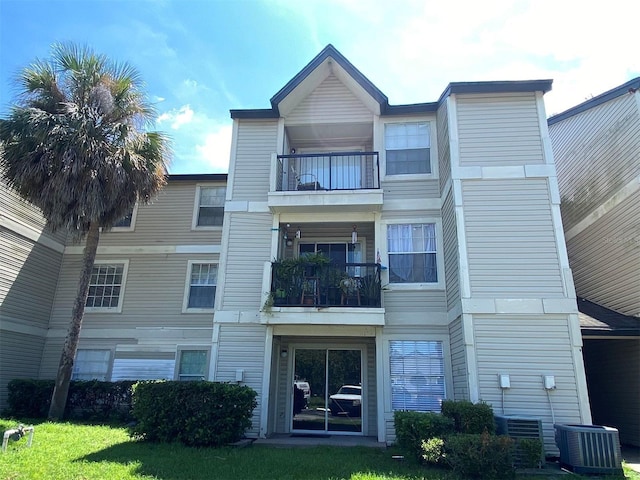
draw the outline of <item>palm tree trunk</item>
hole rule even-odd
[[[54,420],[62,420],[66,404],[73,367],[74,359],[76,354],[89,287],[89,283],[95,260],[100,234],[98,223],[92,223],[87,234],[83,258],[83,266],[79,280],[77,294],[73,308],[71,321],[62,352],[49,411],[48,418]]]

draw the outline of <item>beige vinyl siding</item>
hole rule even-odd
[[[49,249],[38,243],[33,242],[0,226],[0,319],[9,320],[25,325],[43,328],[47,329],[51,312],[62,254]]]
[[[450,190],[444,201],[442,211],[443,235],[443,247],[442,249],[444,257],[446,291],[447,299],[447,311],[455,308],[460,302],[459,269],[458,238],[455,207],[454,205],[453,190]]]
[[[480,297],[524,298],[559,297],[564,295],[560,269],[547,179],[529,179],[463,181],[462,186],[470,281],[472,295]]]
[[[429,324],[429,313],[445,313],[447,310],[446,292],[442,290],[405,290],[383,291],[383,303],[385,310],[386,326],[399,325],[422,325]]]
[[[469,400],[468,370],[463,332],[462,318],[459,317],[449,324],[449,331],[450,341],[453,389],[454,389],[450,398],[457,400]]]
[[[128,270],[124,287],[122,309],[122,313],[85,312],[81,338],[88,336],[91,328],[110,329],[131,329],[133,335],[137,328],[155,328],[176,326],[194,328],[212,327],[213,313],[182,313],[183,300],[187,275],[188,260],[209,260],[213,263],[217,262],[218,255],[208,254],[139,254],[137,255],[99,255],[96,260],[112,261],[129,260]],[[51,320],[51,328],[66,329],[70,318],[70,313],[76,294],[78,276],[81,268],[82,255],[65,255]],[[140,330],[134,334],[142,336],[150,334],[148,330]],[[180,340],[178,336],[174,341]]]
[[[266,331],[266,327],[254,324],[221,324],[218,342],[218,355],[214,380],[224,382],[235,382],[237,369],[243,370],[244,380],[242,384],[251,388],[257,392],[259,404],[253,413],[252,426],[245,434],[254,438],[259,432],[262,392],[262,380],[264,361],[264,354]]]
[[[488,166],[513,166],[544,163],[543,149],[538,114],[535,92],[520,93],[485,95],[458,95],[457,100],[457,109],[460,163],[463,166],[475,165]]]
[[[446,102],[440,106],[437,112],[436,126],[437,130],[438,157],[439,163],[439,173],[440,191],[442,192],[446,183],[450,180],[451,176],[450,140],[448,126],[449,117]]]
[[[44,338],[39,336],[0,330],[0,352],[2,352],[2,361],[0,361],[0,411],[7,407],[7,385],[10,380],[19,378],[34,379],[38,378],[41,359],[44,342]]]
[[[592,301],[627,315],[640,316],[640,196],[636,194],[628,198],[589,227],[567,241],[567,248],[577,294]]]
[[[55,379],[59,364],[64,341],[64,337],[60,337],[56,338],[46,338],[44,344],[39,372],[39,379]]]
[[[263,294],[262,290],[263,270],[264,262],[271,261],[271,236],[272,218],[270,214],[231,213],[230,218],[230,230],[227,248],[227,262],[224,281],[224,293],[222,310],[235,310],[260,309]]]
[[[45,235],[55,241],[61,244],[65,244],[66,233],[62,230],[55,233],[51,233],[50,229],[46,226],[46,222],[39,208],[24,200],[13,190],[9,188],[4,180],[0,179],[0,220],[4,217],[10,220],[17,222]]]
[[[434,199],[440,197],[439,188],[439,184],[437,179],[426,179],[414,180],[404,179],[400,181],[391,181],[387,179],[381,185],[383,190],[385,202],[392,201],[418,200],[427,198]],[[383,209],[385,208],[383,204]]]
[[[194,213],[197,182],[170,181],[167,185],[149,205],[138,205],[134,228],[134,231],[114,231],[104,232],[100,238],[99,247],[126,246],[161,246],[184,245],[221,245],[222,228],[203,230],[196,229],[192,231],[192,221]],[[209,186],[225,186],[224,182],[205,183]]]
[[[334,75],[330,75],[285,118],[286,125],[310,124],[356,123],[372,122],[373,118],[372,112]]]
[[[254,201],[267,201],[267,193],[270,187],[271,161],[271,155],[278,151],[277,138],[278,120],[240,120],[238,124],[238,130],[236,142],[236,155],[233,176],[233,200]]]
[[[640,338],[631,338],[629,339],[617,339],[585,340],[583,349],[592,414],[594,424],[611,426],[618,429],[621,443],[640,446],[640,383],[636,380],[640,379]]]
[[[494,412],[512,415],[524,415],[539,418],[543,421],[545,452],[557,452],[554,440],[552,410],[542,383],[542,374],[554,375],[557,388],[549,393],[551,400],[556,423],[580,423],[580,418],[576,380],[576,367],[573,360],[569,330],[569,318],[545,316],[474,316],[476,354],[478,369],[478,378],[480,398],[493,406]],[[498,385],[497,374],[510,374],[511,388],[504,392],[504,405],[502,405],[502,392]]]
[[[612,196],[622,187],[640,175],[640,116],[635,95],[622,94],[622,96],[549,126],[549,130],[555,158],[562,202],[561,205],[564,227],[568,230]]]

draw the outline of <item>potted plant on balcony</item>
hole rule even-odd
[[[366,305],[374,307],[379,306],[381,291],[381,285],[379,276],[374,274],[370,274],[360,278],[361,298],[362,305]]]

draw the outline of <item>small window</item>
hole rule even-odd
[[[419,123],[390,123],[385,125],[386,175],[412,174],[431,174],[429,122],[421,122]]]
[[[388,225],[389,279],[390,283],[437,283],[436,233],[435,224],[430,223],[426,224],[398,224]]]
[[[197,217],[196,222],[196,227],[217,226],[222,226],[224,215],[224,206],[226,194],[226,187],[199,187],[198,192]]]
[[[90,280],[88,295],[86,303],[86,308],[92,310],[120,311],[121,307],[126,267],[126,263],[95,263],[93,268]]]
[[[137,211],[137,202],[129,210],[127,214],[114,223],[112,227],[113,231],[129,231],[133,230]]]
[[[214,307],[217,277],[218,270],[216,264],[208,263],[191,263],[190,268],[189,283],[188,288],[187,309],[213,309]]]
[[[111,353],[111,350],[101,350],[79,349],[76,354],[76,358],[74,362],[72,376],[72,380],[93,380],[106,381],[108,372]]]
[[[442,341],[390,341],[390,365],[392,397],[392,410],[404,410],[440,412],[442,400],[446,398],[445,393],[445,372],[443,346]]]
[[[195,380],[205,380],[208,363],[208,350],[181,350],[179,356],[179,363],[178,380],[184,381]]]

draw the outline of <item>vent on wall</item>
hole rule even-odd
[[[497,431],[498,435],[507,435],[513,438],[517,444],[514,453],[514,459],[516,466],[521,466],[523,459],[518,447],[518,440],[525,439],[536,439],[540,441],[541,445],[544,445],[542,422],[539,418],[514,415],[495,415]],[[541,449],[540,466],[544,461],[544,453]]]
[[[619,441],[618,430],[611,427],[591,425],[573,425],[555,424],[555,439],[560,451],[560,464],[570,469],[575,473],[584,474],[598,473],[623,475],[621,450]]]

